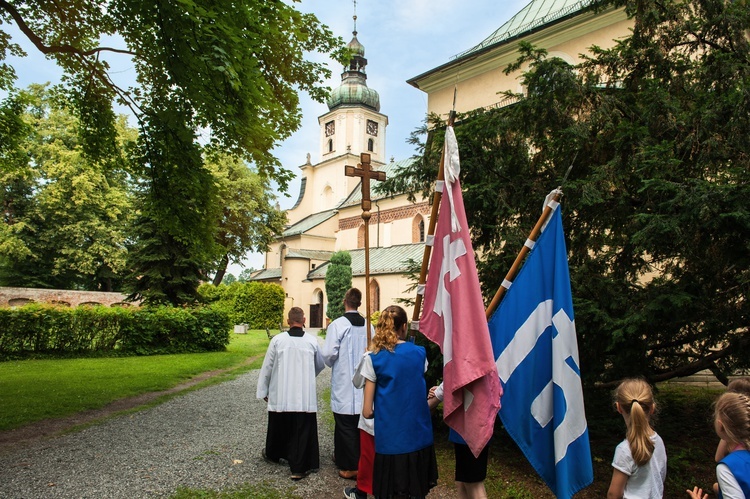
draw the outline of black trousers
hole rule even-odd
[[[360,438],[358,426],[359,420],[359,415],[351,415],[334,413],[335,426],[334,437],[334,449],[335,463],[338,468],[348,471],[353,471],[358,470],[359,457],[360,451]]]
[[[268,429],[266,439],[266,457],[276,462],[282,458],[288,460],[292,474],[302,474],[319,469],[319,448],[316,413],[296,412],[272,412],[268,411]]]

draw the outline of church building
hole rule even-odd
[[[325,291],[325,277],[331,255],[336,251],[348,250],[352,258],[353,285],[365,293],[369,290],[370,310],[374,312],[403,298],[415,298],[415,294],[406,292],[413,283],[406,274],[409,260],[421,263],[424,250],[424,240],[430,209],[427,201],[409,202],[405,194],[393,197],[380,196],[371,188],[371,216],[367,229],[362,218],[362,199],[361,178],[345,176],[345,167],[360,165],[361,153],[370,154],[371,169],[384,172],[387,176],[410,161],[386,160],[386,133],[388,117],[380,112],[380,100],[377,91],[367,86],[365,49],[355,34],[348,46],[353,56],[343,73],[341,84],[333,90],[327,102],[328,112],[319,117],[319,163],[312,164],[309,153],[306,163],[300,167],[302,174],[300,190],[296,203],[287,213],[289,224],[265,255],[265,268],[252,276],[252,280],[280,283],[286,292],[285,312],[295,305],[306,311],[308,327],[326,327],[325,312],[328,301]],[[369,230],[370,256],[370,281],[366,284],[364,252],[365,230]],[[360,310],[363,314],[366,309],[364,302]]]
[[[405,194],[386,199],[372,192],[372,216],[366,229],[362,219],[360,178],[344,176],[345,166],[358,166],[362,151],[370,154],[372,167],[389,175],[412,160],[386,160],[386,130],[389,118],[380,112],[379,93],[367,86],[365,49],[357,39],[356,29],[349,45],[353,55],[349,65],[343,73],[341,85],[333,91],[328,101],[328,112],[319,117],[319,163],[312,164],[310,158],[301,167],[303,177],[297,203],[287,212],[290,224],[265,255],[265,268],[253,276],[255,280],[280,283],[286,292],[286,309],[296,305],[306,310],[308,327],[324,327],[327,300],[324,278],[333,251],[348,250],[352,257],[353,285],[364,291],[369,286],[371,311],[379,310],[401,298],[415,299],[415,291],[406,291],[416,283],[406,275],[410,259],[421,264],[430,210],[427,198],[411,203]],[[427,94],[429,112],[446,117],[452,109],[461,112],[513,104],[501,100],[497,93],[507,90],[523,93],[519,71],[506,75],[504,69],[518,59],[518,42],[526,41],[571,64],[576,64],[591,46],[611,47],[615,40],[629,35],[632,24],[622,8],[593,9],[597,0],[533,0],[479,44],[457,55],[446,62],[407,81]],[[364,233],[369,230],[370,252],[370,283],[364,283]]]

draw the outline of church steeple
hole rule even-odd
[[[367,87],[366,80],[367,76],[365,70],[367,63],[364,47],[357,38],[356,19],[356,0],[354,3],[355,13],[353,17],[354,22],[353,37],[347,46],[351,53],[351,57],[348,66],[342,74],[342,84],[332,91],[327,104],[330,111],[342,106],[364,106],[379,112],[380,108],[379,96],[376,91]]]

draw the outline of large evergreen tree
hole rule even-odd
[[[750,9],[745,1],[699,0],[694,2],[637,0],[623,3],[634,20],[633,34],[607,51],[594,47],[591,56],[575,68],[530,46],[522,44],[520,60],[507,71],[516,73],[523,62],[531,65],[521,76],[526,95],[507,94],[518,102],[500,109],[473,112],[459,118],[456,128],[461,157],[464,198],[476,249],[484,256],[479,268],[486,295],[493,295],[540,213],[545,194],[562,183],[563,205],[583,375],[589,381],[611,382],[627,375],[643,375],[659,381],[709,368],[722,379],[736,368],[750,368],[750,304],[747,299],[750,288],[750,140]],[[389,180],[385,188],[428,192],[442,144],[442,131],[436,127],[423,144],[418,131],[413,137],[425,153],[412,167]]]
[[[351,254],[347,251],[338,251],[332,255],[326,271],[325,282],[325,286],[328,303],[326,313],[327,317],[332,321],[344,315],[345,311],[343,300],[347,290],[352,287]]]

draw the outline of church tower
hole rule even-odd
[[[344,176],[345,165],[357,165],[362,152],[370,152],[373,169],[381,169],[385,164],[386,129],[389,117],[380,113],[380,102],[378,92],[367,86],[365,47],[357,40],[356,19],[355,13],[353,37],[347,46],[351,53],[351,59],[341,75],[341,84],[331,92],[327,104],[329,111],[319,117],[319,163],[313,165],[309,162],[301,167],[303,174],[303,184],[297,204],[288,214],[290,222],[294,222],[307,215],[333,209],[352,192],[360,179]]]

